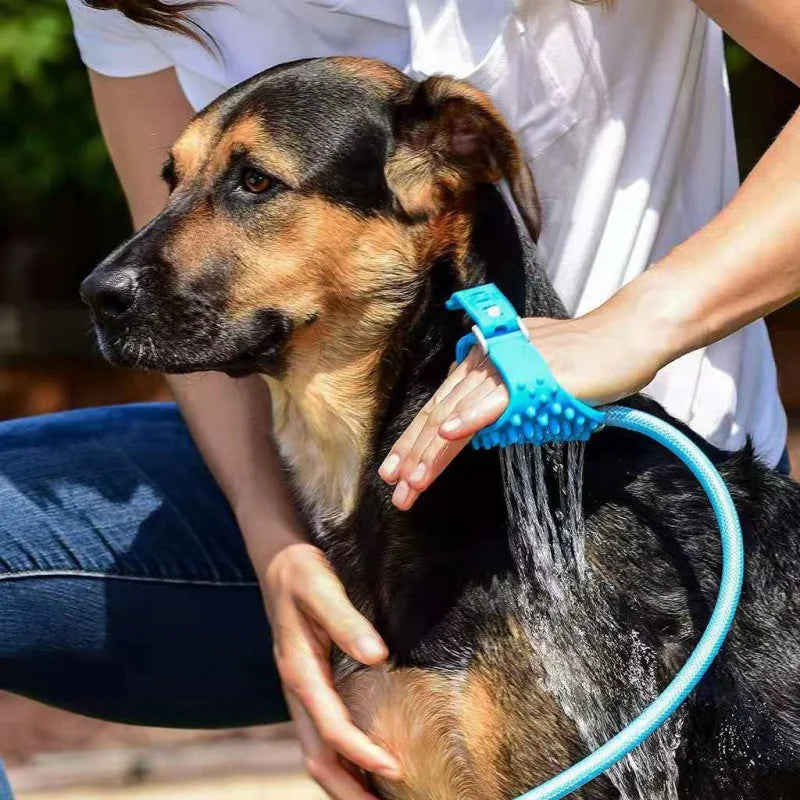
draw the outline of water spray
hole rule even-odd
[[[476,324],[457,344],[456,359],[461,362],[475,344],[480,346],[503,378],[510,396],[508,407],[498,420],[476,434],[471,445],[477,449],[524,444],[540,445],[585,440],[604,426],[621,428],[648,436],[675,454],[693,473],[708,496],[718,524],[722,543],[722,574],[716,603],[706,628],[691,655],[660,695],[623,729],[588,756],[516,800],[557,800],[574,792],[622,760],[668,720],[698,684],[718,654],[731,627],[739,601],[744,573],[744,550],[740,522],[732,498],[720,474],[699,447],[670,424],[648,413],[618,405],[594,408],[572,396],[558,384],[540,353],[530,341],[528,331],[511,303],[492,283],[454,293],[446,305],[451,310],[462,309]]]

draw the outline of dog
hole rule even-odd
[[[507,500],[502,453],[465,450],[408,512],[397,511],[376,471],[394,441],[442,383],[469,322],[443,306],[454,290],[494,281],[525,316],[566,316],[538,261],[539,209],[534,183],[513,135],[487,97],[466,83],[442,76],[417,82],[379,61],[330,57],[277,66],[228,91],[195,118],[173,147],[163,173],[171,194],[164,210],[101,263],[82,285],[103,354],[116,364],[176,373],[216,370],[235,376],[263,374],[271,389],[277,442],[310,534],[334,565],[356,607],[376,625],[391,651],[390,667],[367,669],[335,655],[337,683],[357,724],[401,759],[405,775],[399,783],[372,776],[374,792],[398,800],[498,800],[515,797],[575,762],[622,727],[671,679],[704,630],[718,588],[720,557],[717,526],[705,496],[693,477],[657,444],[614,428],[598,432],[586,446],[582,511],[591,591],[578,590],[578,609],[543,624],[555,605],[546,587],[531,575],[511,532],[516,518]],[[674,420],[717,463],[735,499],[743,523],[748,567],[739,615],[722,653],[682,711],[634,757],[572,796],[589,799],[677,797],[695,800],[800,798],[800,489],[757,461],[749,447],[735,454],[716,451]],[[624,402],[670,419],[658,405],[638,395]],[[562,450],[553,447],[542,456],[552,468]]]

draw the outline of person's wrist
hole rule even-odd
[[[615,315],[620,336],[626,337],[633,348],[657,370],[697,347],[704,334],[702,320],[697,312],[697,298],[691,294],[687,295],[680,284],[660,264],[656,264],[622,289],[599,312]]]
[[[266,506],[262,501],[239,502],[234,509],[234,514],[247,546],[248,551],[259,581],[263,582],[271,563],[276,555],[292,545],[308,543],[308,537],[296,517],[287,510],[283,514],[273,506]]]

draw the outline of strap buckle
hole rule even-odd
[[[509,392],[509,404],[503,415],[494,423],[486,427],[473,438],[473,448],[484,448],[520,443],[544,444],[549,442],[584,441],[604,423],[605,413],[586,404],[571,395],[558,384],[541,355],[531,341],[530,332],[508,299],[492,283],[454,293],[447,303],[447,308],[452,310],[463,309],[475,322],[471,333],[461,338],[456,346],[456,360],[460,363],[477,343],[499,371]]]

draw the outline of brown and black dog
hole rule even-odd
[[[382,797],[421,800],[503,800],[539,784],[615,733],[672,676],[703,630],[718,586],[719,550],[714,518],[695,480],[655,445],[623,431],[602,431],[586,447],[583,509],[593,590],[581,596],[581,614],[561,616],[557,642],[547,630],[549,595],[532,574],[513,535],[498,453],[468,451],[459,456],[410,512],[397,511],[375,469],[395,439],[442,382],[468,321],[443,307],[452,291],[492,280],[529,316],[565,315],[537,260],[538,206],[531,176],[508,127],[486,97],[465,83],[438,76],[420,83],[369,59],[330,58],[278,66],[229,91],[196,117],[174,147],[163,173],[172,193],[163,212],[104,261],[83,284],[103,353],[116,363],[175,373],[206,370],[265,375],[272,389],[277,440],[314,540],[327,552],[356,606],[374,622],[391,648],[391,667],[371,671],[337,657],[337,680],[357,723],[402,760],[403,783],[374,782]],[[755,461],[749,449],[732,455],[704,446],[723,472],[742,514],[748,554],[748,575],[738,620],[720,659],[658,744],[575,794],[584,798],[800,798],[800,489]],[[509,186],[520,213],[512,213],[495,183]],[[666,416],[656,405],[637,396],[627,402]],[[559,449],[544,454],[555,464]]]

